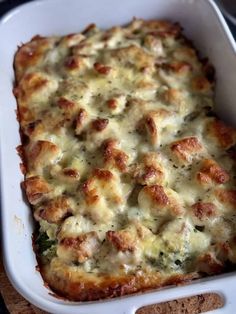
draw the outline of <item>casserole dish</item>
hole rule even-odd
[[[108,27],[115,24],[123,24],[130,20],[132,16],[140,16],[144,18],[168,18],[174,21],[179,21],[187,31],[186,34],[192,39],[203,55],[207,55],[216,67],[218,81],[217,92],[218,114],[233,123],[233,85],[235,81],[233,76],[234,72],[235,48],[232,37],[215,5],[210,1],[193,2],[177,1],[171,1],[167,4],[163,1],[138,2],[130,1],[121,8],[118,3],[110,3],[105,0],[101,2],[99,8],[92,8],[92,2],[84,4],[83,13],[80,17],[77,12],[79,4],[75,1],[70,0],[70,6],[65,6],[65,1],[34,2],[15,10],[4,18],[0,26],[0,32],[5,49],[1,54],[2,84],[2,101],[7,104],[2,109],[1,137],[2,187],[2,200],[3,212],[2,216],[5,263],[7,272],[15,287],[32,303],[48,311],[56,313],[90,313],[96,308],[97,313],[109,312],[110,307],[118,313],[131,313],[141,306],[170,299],[211,291],[222,292],[226,297],[226,309],[229,313],[233,311],[230,285],[234,282],[233,274],[194,282],[191,286],[166,289],[159,292],[148,293],[143,296],[134,296],[121,299],[90,304],[83,304],[79,306],[75,303],[67,302],[53,298],[43,286],[41,278],[35,269],[36,261],[31,250],[31,236],[33,229],[28,208],[22,200],[20,185],[22,178],[18,166],[19,160],[16,156],[15,149],[19,142],[17,127],[14,113],[15,103],[11,93],[13,77],[12,62],[16,47],[21,42],[26,42],[35,34],[51,35],[56,34],[64,34],[78,31],[90,21],[94,21],[101,27]],[[227,284],[227,288],[219,290],[223,283]],[[69,22],[65,20],[64,16],[70,16]],[[198,29],[201,24],[202,32]],[[211,37],[214,29],[214,38]],[[30,29],[27,25],[33,25]]]

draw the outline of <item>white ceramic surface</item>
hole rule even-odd
[[[31,238],[33,226],[30,210],[23,200],[20,184],[23,178],[18,166],[20,161],[15,149],[20,141],[15,113],[16,103],[12,93],[13,75],[13,57],[18,45],[29,40],[34,34],[47,35],[60,35],[79,31],[89,23],[95,22],[101,27],[109,27],[113,25],[127,23],[133,16],[145,18],[167,18],[173,21],[178,21],[186,28],[186,33],[194,42],[203,56],[208,56],[215,66],[217,73],[217,85],[216,96],[218,112],[227,120],[236,125],[236,108],[235,104],[236,94],[236,45],[221,14],[212,0],[127,0],[123,2],[116,0],[47,0],[39,2],[35,1],[19,7],[7,14],[0,22],[0,102],[1,178],[2,226],[4,262],[7,273],[14,287],[27,299],[35,305],[51,313],[64,314],[103,314],[107,313],[128,314],[134,313],[141,306],[200,293],[216,291],[222,294],[226,300],[225,305],[221,310],[214,311],[215,314],[224,312],[228,314],[235,313],[236,303],[234,289],[236,277],[235,273],[210,278],[198,281],[186,286],[169,288],[136,296],[125,297],[108,301],[87,303],[73,303],[54,298],[44,286],[40,274],[35,270],[36,260],[32,249]]]

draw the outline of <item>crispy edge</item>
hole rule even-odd
[[[40,268],[43,278],[49,287],[55,292],[57,296],[62,296],[69,300],[78,301],[93,301],[108,298],[113,298],[131,294],[143,292],[152,289],[157,289],[166,286],[184,284],[200,276],[196,273],[192,273],[185,275],[176,274],[165,277],[159,273],[154,272],[146,273],[138,273],[131,275],[121,274],[115,275],[101,274],[103,275],[89,274],[83,271],[80,271],[74,276],[70,266],[64,265],[62,273],[58,268],[51,268],[46,265]]]

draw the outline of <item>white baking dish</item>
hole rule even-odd
[[[80,304],[63,301],[52,296],[44,286],[40,274],[35,270],[36,260],[32,248],[31,239],[33,225],[29,208],[24,202],[20,186],[23,177],[19,169],[19,160],[15,148],[20,142],[17,123],[15,115],[16,103],[12,93],[13,75],[13,57],[18,45],[29,40],[34,34],[49,35],[56,34],[60,35],[79,31],[90,22],[95,22],[101,27],[109,27],[113,25],[126,23],[131,20],[133,16],[145,18],[167,18],[174,21],[179,21],[186,30],[186,34],[190,37],[201,52],[203,56],[208,56],[215,66],[217,71],[217,110],[223,117],[236,125],[236,106],[234,106],[236,97],[236,47],[234,41],[222,16],[212,0],[127,0],[123,2],[116,0],[100,0],[96,2],[92,0],[49,0],[39,2],[35,1],[19,7],[6,15],[0,22],[0,36],[1,40],[0,59],[0,93],[1,119],[0,123],[1,139],[1,163],[2,227],[4,262],[7,273],[13,285],[24,297],[37,306],[50,312],[60,314],[123,313],[133,313],[141,306],[195,294],[215,291],[225,296],[225,307],[213,313],[235,313],[236,304],[234,288],[236,277],[235,273],[220,276],[197,281],[189,285],[180,287],[166,288],[159,291],[107,301]]]

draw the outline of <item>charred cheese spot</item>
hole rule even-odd
[[[50,186],[42,177],[36,176],[32,176],[34,177],[29,177],[25,179],[24,184],[25,191],[28,199],[30,203],[34,205],[38,203],[42,198],[50,192],[52,188]]]
[[[182,205],[178,198],[177,194],[173,191],[169,189],[165,189],[161,186],[157,185],[153,185],[151,186],[146,186],[141,190],[139,194],[138,199],[139,204],[142,209],[150,211],[150,213],[156,216],[179,216],[183,214],[183,210]]]
[[[151,111],[139,122],[138,127],[139,132],[143,132],[143,130],[146,130],[149,139],[151,144],[155,147],[157,147],[160,143],[160,129],[164,127],[167,122],[168,125],[168,119],[172,114],[168,111],[164,109],[158,109],[160,110]]]
[[[28,101],[35,102],[40,101],[41,103],[44,99],[45,101],[57,90],[58,86],[58,85],[57,81],[53,77],[43,73],[37,72],[31,72],[33,73],[28,73],[23,76],[19,84],[18,91],[18,97],[23,101],[30,102]]]
[[[79,62],[80,60],[79,59],[74,57],[75,56],[70,56],[65,62],[65,67],[70,70],[72,70],[79,69],[80,67],[80,62]]]
[[[65,61],[64,65],[66,73],[68,73],[69,72],[71,76],[75,75],[75,76],[79,74],[81,75],[82,74],[90,67],[89,60],[88,56],[86,55],[71,55],[73,56],[69,56]]]
[[[80,176],[78,171],[75,169],[70,168],[66,168],[64,169],[63,170],[63,175],[69,179],[69,180],[73,180],[77,179],[75,180],[79,179]]]
[[[78,113],[75,119],[75,131],[76,135],[79,135],[83,129],[86,123],[86,121],[88,116],[86,110],[81,108]]]
[[[18,81],[24,73],[26,71],[30,68],[29,67],[37,66],[38,63],[40,63],[49,49],[53,48],[55,40],[39,36],[36,36],[32,38],[32,39],[29,43],[22,45],[19,49],[15,57],[14,63],[15,63],[17,69],[16,71]]]
[[[209,159],[206,159],[202,161],[202,162],[200,170],[197,173],[197,179],[200,184],[204,186],[210,186],[213,184],[222,184],[226,183],[229,179],[229,174],[222,168],[213,160]]]
[[[107,119],[103,119],[99,118],[92,121],[92,129],[95,131],[100,132],[104,130],[107,126],[109,122],[109,120]]]
[[[203,150],[203,146],[202,145],[199,141],[197,137],[189,137],[177,141],[171,144],[170,147],[172,152],[177,158],[179,162],[184,163],[190,163],[194,157],[198,154]]]
[[[219,146],[225,149],[227,149],[231,147],[236,144],[236,130],[233,128],[228,126],[222,121],[215,119],[209,123],[208,126],[209,135],[217,142]]]
[[[143,185],[147,185],[160,184],[164,182],[165,174],[164,175],[164,170],[160,163],[160,157],[158,153],[147,153],[142,157],[142,161],[134,166],[132,170],[132,175],[136,182]]]
[[[45,131],[45,128],[43,124],[42,120],[36,120],[31,122],[30,122],[26,124],[23,128],[23,130],[24,134],[30,136],[32,138],[36,138]],[[24,117],[24,120],[26,120],[28,119]]]
[[[123,198],[119,184],[119,182],[114,174],[108,170],[102,169],[95,169],[92,174],[91,178],[86,181],[83,186],[83,191],[85,204],[84,206],[91,217],[95,222],[105,222],[111,220],[114,215],[114,211],[112,209],[117,209],[122,206],[123,202]]]
[[[166,90],[165,90],[162,95],[163,100],[169,104],[172,105],[176,106],[177,108],[180,107],[182,98],[182,94],[180,90],[174,88],[170,88]]]
[[[216,206],[212,203],[207,203],[199,202],[194,204],[193,203],[192,208],[194,216],[198,218],[199,220],[204,222],[204,220],[210,218],[210,219],[216,217],[217,215]]]
[[[60,96],[56,103],[61,112],[61,119],[56,123],[55,129],[62,127],[65,127],[65,124],[68,123],[69,125],[73,124],[74,119],[76,116],[78,112],[78,107],[77,103],[67,98],[62,96],[61,98]]]
[[[104,65],[98,62],[97,61],[94,65],[94,69],[95,69],[97,73],[104,75],[108,75],[111,71],[112,68],[109,66]]]
[[[105,141],[102,146],[103,150],[104,161],[106,166],[109,166],[117,168],[119,171],[124,172],[127,170],[128,155],[124,152],[116,148],[117,146],[117,141],[112,139],[109,139]]]
[[[54,163],[60,158],[60,149],[54,144],[48,141],[36,141],[38,142],[30,143],[25,149],[25,154],[28,165],[28,171],[35,171],[40,173],[43,172],[43,167]]]
[[[58,99],[57,104],[60,109],[67,111],[67,110],[69,111],[74,109],[76,105],[74,102],[63,97],[62,97]]]
[[[158,133],[157,126],[154,119],[153,118],[151,114],[149,115],[147,115],[144,119],[144,125],[147,131],[148,137],[150,138],[150,142],[155,146],[159,145],[158,144]],[[141,123],[141,128],[143,128],[143,126]]]
[[[53,178],[59,181],[62,186],[64,184],[66,188],[68,188],[72,191],[73,187],[76,190],[78,183],[81,177],[79,170],[75,168],[70,167],[62,168],[58,165],[52,167],[50,173]]]
[[[61,196],[54,199],[46,201],[39,205],[34,213],[34,218],[38,221],[41,219],[45,220],[50,223],[59,223],[67,216],[72,214],[72,209],[68,199],[63,196]]]
[[[110,171],[101,169],[95,169],[93,173],[94,176],[98,179],[102,181],[111,180],[113,178],[113,174]]]
[[[112,114],[119,114],[124,110],[126,103],[126,96],[122,94],[115,95],[110,99],[108,99],[106,103],[107,107],[111,110]]]
[[[181,117],[187,115],[185,114],[191,112],[192,109],[187,95],[182,92],[181,88],[177,88],[177,86],[175,87],[165,88],[160,94],[160,96],[159,96],[162,102],[164,102],[167,106],[171,106],[176,113],[176,110]]]
[[[233,208],[235,208],[236,206],[236,190],[230,189],[217,189],[215,192],[215,194],[217,198],[222,204],[227,205]]]
[[[27,94],[29,94],[31,91],[31,94],[47,85],[48,81],[44,76],[38,73],[29,73],[25,75],[21,81],[21,87],[22,87],[21,91],[24,96],[25,94],[25,90],[27,90]]]
[[[111,56],[112,56],[114,60],[116,60],[124,66],[130,65],[140,70],[144,68],[153,69],[155,61],[154,57],[150,54],[146,52],[141,48],[135,45],[131,45],[126,47],[114,49],[115,50],[111,51]]]
[[[24,129],[25,131],[25,126],[27,129],[27,124],[28,124],[35,120],[35,116],[33,112],[33,111],[26,107],[27,106],[22,105],[18,110],[19,120],[21,121],[21,125]],[[27,135],[27,130],[26,133]]]
[[[134,251],[135,249],[136,242],[134,237],[126,230],[122,230],[118,231],[108,231],[106,235],[107,240],[119,251],[125,252],[128,251]]]
[[[110,99],[107,101],[107,105],[111,110],[115,110],[117,107],[118,106],[117,101],[116,99],[112,98],[113,99]]]
[[[148,194],[153,201],[154,202],[158,205],[156,206],[160,206],[160,208],[162,208],[169,204],[169,200],[167,195],[166,195],[162,186],[155,185],[150,187],[145,187],[143,191],[144,193]]]
[[[61,259],[66,261],[67,262],[76,262],[83,263],[88,259],[92,257],[97,251],[99,249],[100,243],[97,235],[96,232],[92,231],[92,232],[85,233],[80,235],[76,237],[66,237],[61,240],[58,246],[57,253],[57,254]]]

